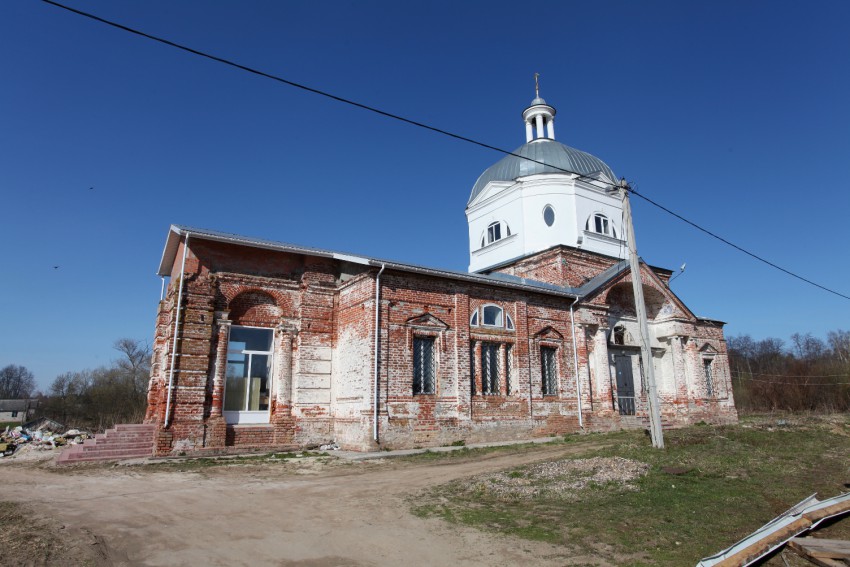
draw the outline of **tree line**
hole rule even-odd
[[[850,410],[850,331],[836,330],[828,333],[825,341],[810,334],[795,333],[788,344],[777,338],[755,340],[749,335],[729,336],[727,342],[736,406],[740,411],[795,411],[842,412]]]
[[[48,417],[69,427],[101,431],[119,423],[140,423],[144,418],[150,369],[151,353],[150,347],[142,341],[125,338],[116,341],[113,346],[120,356],[107,365],[98,368],[63,373],[55,378],[46,392],[35,392],[35,380],[31,372],[22,366],[10,365],[0,370],[0,399],[15,399],[35,397],[41,401],[37,417]]]
[[[740,411],[808,411],[829,412],[850,411],[850,331],[839,330],[829,332],[825,341],[809,333],[792,335],[789,344],[778,338],[755,340],[749,335],[730,336],[727,340],[729,359],[736,405]],[[41,399],[40,414],[71,427],[102,430],[119,423],[140,423],[145,414],[151,357],[150,347],[142,341],[125,338],[116,341],[113,346],[120,356],[108,365],[89,370],[66,372],[56,377],[45,393],[37,393],[34,375],[23,366],[9,365],[0,370],[0,399],[18,399],[34,397]]]

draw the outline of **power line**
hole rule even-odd
[[[748,381],[754,382],[778,385],[801,386],[811,386],[816,387],[829,386],[850,385],[850,382],[815,383],[787,382],[782,382],[769,380],[751,379]]]
[[[841,293],[821,285],[786,269],[762,257],[743,248],[689,220],[677,213],[665,207],[633,189],[630,189],[630,192],[660,209],[688,224],[689,225],[751,257],[791,276],[823,290],[843,298],[850,300],[850,296]]]
[[[850,378],[850,374],[845,373],[841,374],[815,375],[797,375],[777,374],[765,373],[751,372],[740,370],[733,370],[732,373],[742,376],[765,376],[785,378]]]
[[[570,174],[575,175],[579,178],[595,182],[604,182],[599,179],[537,160],[464,136],[392,113],[290,80],[156,36],[59,3],[52,0],[41,0],[46,3],[79,15],[144,38],[220,63],[306,91],[386,117],[507,155],[512,156]],[[626,185],[627,190],[651,204],[697,229],[753,258],[804,282],[850,301],[850,297],[814,282],[763,258],[702,227],[645,196]]]
[[[52,0],[41,0],[44,2],[113,27],[192,54],[288,85],[293,87],[396,120],[488,149],[516,157],[567,173],[575,175],[583,179],[610,184],[590,176],[585,175],[531,158],[458,134],[361,103],[275,75],[217,56],[141,31],[72,7],[61,4]]]

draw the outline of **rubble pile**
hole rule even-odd
[[[63,433],[58,433],[46,428],[35,428],[31,429],[18,426],[14,428],[6,427],[5,431],[0,435],[0,457],[12,456],[23,449],[44,451],[51,450],[67,445],[82,444],[84,440],[93,437],[89,434],[77,429],[70,429]]]

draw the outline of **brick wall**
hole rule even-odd
[[[334,441],[350,449],[398,448],[557,435],[579,430],[579,406],[586,428],[609,429],[622,425],[613,408],[610,367],[599,349],[604,347],[612,310],[606,291],[578,309],[575,354],[569,310],[572,298],[386,269],[381,278],[378,443],[373,442],[375,277],[378,269],[333,260],[191,238],[187,259],[180,333],[175,364],[169,428],[158,433],[157,452],[161,454],[216,448],[319,444]],[[649,284],[663,300],[656,311],[672,318],[687,341],[661,365],[675,374],[662,380],[665,415],[678,423],[735,419],[722,328],[694,318],[663,285],[666,271],[654,269]],[[268,425],[225,425],[220,406],[223,394],[225,342],[229,324],[275,329],[275,375]],[[562,285],[578,286],[614,263],[614,259],[560,245],[506,267],[500,271]],[[175,276],[157,313],[147,422],[164,424],[179,279]],[[434,339],[437,387],[433,393],[413,395],[413,341],[417,335]],[[713,350],[719,386],[729,384],[727,397],[701,395],[696,373],[707,344]],[[483,394],[483,345],[495,345],[488,356],[498,357],[500,379],[499,392]],[[555,349],[555,392],[543,395],[540,352],[543,346]],[[498,305],[512,321],[513,329],[481,325],[483,306]],[[672,339],[666,335],[657,344],[673,353]],[[664,310],[665,301],[675,303],[672,316]],[[473,312],[479,312],[479,325],[469,324]],[[625,275],[611,285],[631,281]]]

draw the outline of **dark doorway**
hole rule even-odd
[[[628,355],[615,355],[615,361],[617,392],[617,402],[620,415],[635,415],[635,399],[634,382],[632,368],[632,357]]]

